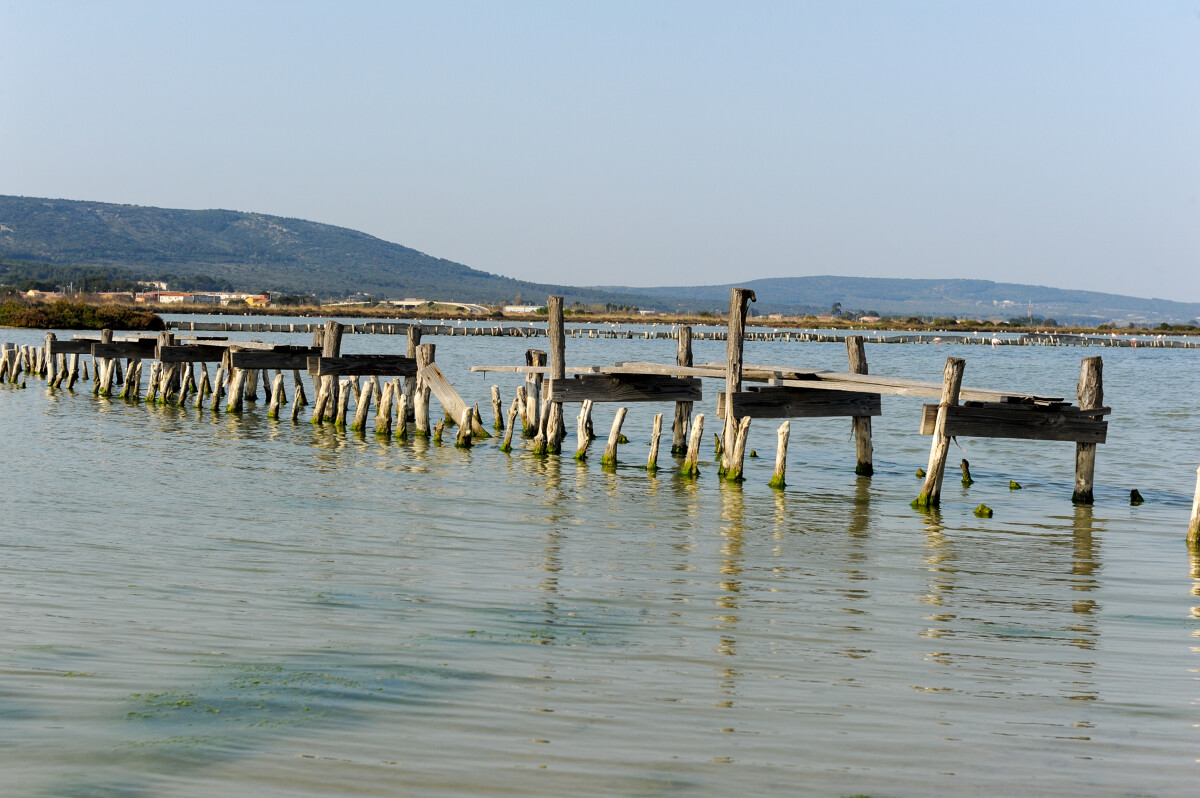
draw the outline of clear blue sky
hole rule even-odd
[[[811,274],[912,277],[964,276],[1200,301],[1200,0],[1105,2],[855,2],[339,2],[0,0],[0,193],[175,207],[258,211],[346,226],[484,270],[519,278],[574,284],[677,285]]]

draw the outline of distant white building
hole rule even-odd
[[[503,313],[522,314],[530,314],[535,313],[543,306],[535,305],[507,305],[503,307]]]

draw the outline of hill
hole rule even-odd
[[[353,230],[297,219],[228,210],[185,210],[0,195],[0,284],[14,285],[29,279],[86,288],[99,282],[123,291],[129,280],[167,279],[177,289],[271,291],[331,298],[363,293],[380,298],[408,298],[484,303],[542,302],[548,294],[563,294],[567,302],[667,310],[722,312],[728,308],[729,285],[634,288],[619,286],[578,287],[533,283],[484,272]],[[1034,315],[1067,323],[1131,322],[1138,323],[1187,323],[1200,317],[1200,304],[979,280],[894,279],[806,276],[752,280],[741,284],[758,292],[755,313],[826,313],[838,302],[843,310],[906,316],[962,316],[1003,319],[1027,315],[1031,302]]]
[[[529,301],[543,301],[548,294],[564,294],[567,302],[634,304],[643,299],[614,291],[530,283],[484,272],[349,229],[290,218],[227,210],[182,210],[80,201],[0,196],[0,282],[5,282],[4,274],[68,275],[101,272],[116,278],[139,279],[181,278],[172,282],[198,290],[220,287],[337,297],[363,292],[383,299],[412,297],[489,303],[512,302],[518,295]]]

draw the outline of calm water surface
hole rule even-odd
[[[966,489],[948,472],[940,513],[912,510],[930,440],[919,435],[920,400],[888,396],[875,426],[876,476],[856,479],[848,420],[794,420],[786,490],[770,490],[776,422],[754,422],[744,485],[720,484],[710,461],[697,481],[680,480],[669,456],[656,476],[643,469],[652,414],[670,407],[631,406],[619,468],[535,456],[486,441],[469,451],[267,420],[262,400],[242,415],[132,404],[29,384],[28,390],[0,387],[0,636],[0,794],[21,796],[630,795],[1196,795],[1200,777],[1200,567],[1183,545],[1200,450],[1200,351],[895,345],[867,347],[873,373],[939,380],[946,355],[967,357],[966,384],[1073,396],[1081,356],[1103,355],[1106,403],[1113,407],[1108,443],[1099,448],[1095,507],[1072,506],[1073,444],[961,440],[977,483]],[[520,362],[529,340],[436,337],[439,364],[467,400],[488,407],[488,385],[500,383],[506,407],[520,378],[467,373],[469,364]],[[568,340],[569,364],[674,359],[673,341]],[[750,343],[746,361],[844,369],[845,348],[835,344]],[[403,336],[346,336],[343,352],[403,352]],[[723,358],[723,342],[697,342],[696,361]],[[43,332],[2,330],[0,340],[40,344]],[[717,383],[705,382],[704,414],[713,429]],[[596,431],[607,432],[615,407],[597,406]],[[300,343],[308,336],[230,335]],[[996,510],[991,520],[971,514],[981,501]],[[1129,489],[1140,489],[1148,503],[1129,507]]]

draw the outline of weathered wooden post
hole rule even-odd
[[[361,432],[365,431],[366,420],[370,409],[373,397],[373,392],[371,388],[371,384],[369,380],[364,380],[360,389],[357,393],[356,406],[356,411],[350,429],[356,431]]]
[[[581,402],[581,407],[577,419],[577,450],[574,456],[575,460],[582,461],[587,458],[585,457],[591,441],[591,437],[589,433],[590,417],[593,405],[593,400],[586,399]]]
[[[698,463],[704,428],[704,413],[699,413],[693,420],[687,451],[684,462],[681,468],[681,475],[694,477],[699,475]]]
[[[693,402],[676,402],[674,418],[672,429],[673,433],[671,453],[674,457],[686,454],[688,428],[693,407]],[[683,367],[693,367],[692,338],[692,328],[688,326],[681,326],[676,330],[677,344],[677,365]]]
[[[106,395],[111,383],[111,372],[108,376],[108,385],[101,385],[106,381],[101,374],[101,363],[104,364],[103,372],[108,372],[107,363],[107,359],[102,359],[98,360],[93,354],[93,395],[100,395],[104,391],[103,395]],[[100,343],[107,344],[112,342],[113,332],[111,329],[102,329],[100,336]]]
[[[524,408],[525,416],[523,422],[523,435],[527,438],[534,438],[539,431],[541,415],[541,387],[545,376],[540,372],[526,372]],[[526,367],[544,367],[547,363],[547,355],[545,351],[531,349],[526,351]]]
[[[739,425],[739,421],[732,412],[734,395],[741,391],[744,338],[748,305],[750,301],[757,301],[754,290],[736,287],[731,290],[731,297],[727,336],[726,385],[726,409],[722,448],[721,473],[723,477],[733,466],[733,459]],[[740,462],[736,468],[740,479],[741,466]]]
[[[1197,468],[1197,484],[1193,502],[1187,538],[1187,543],[1190,548],[1200,550],[1200,468]]]
[[[420,344],[423,330],[420,323],[408,325],[407,332],[406,357],[417,359],[417,351]],[[404,392],[409,399],[407,412],[409,417],[402,421],[414,420],[415,404],[412,400],[418,384],[418,378],[414,375],[405,377]]]
[[[346,426],[346,418],[350,396],[353,390],[348,381],[334,380],[338,384],[337,397],[337,409],[334,421],[335,426],[344,429]]]
[[[724,479],[733,482],[743,482],[743,468],[748,431],[752,420],[750,416],[745,416],[739,422],[729,468],[725,470]]]
[[[946,426],[950,406],[957,406],[966,360],[951,357],[947,359],[944,369],[943,388],[933,432],[933,438],[928,466],[921,493],[913,503],[914,508],[932,508],[940,505],[940,495],[946,460],[950,443],[950,436],[946,434]]]
[[[246,377],[246,369],[234,368],[232,380],[229,387],[229,392],[226,407],[226,413],[238,413],[242,412]]]
[[[268,418],[274,419],[278,420],[283,393],[283,377],[281,373],[276,375],[272,384],[271,391],[271,395],[268,412]]]
[[[377,405],[375,424],[377,436],[390,437],[392,429],[392,408],[395,386],[395,382],[389,382],[384,385],[382,395]]]
[[[1077,390],[1078,407],[1082,410],[1099,409],[1103,404],[1102,357],[1096,356],[1083,359]],[[1097,444],[1078,442],[1076,446],[1075,469],[1075,486],[1072,501],[1078,504],[1094,504],[1093,490],[1096,449]]]
[[[79,368],[80,360],[78,353],[72,353],[69,359],[69,363],[67,385],[68,390],[71,390],[79,378],[80,374]]]
[[[547,307],[549,319],[548,324],[550,375],[551,379],[559,381],[565,379],[565,330],[563,308],[563,297],[558,295],[548,297]],[[549,391],[546,399],[550,402],[550,412],[546,429],[545,452],[549,454],[556,454],[560,452],[564,432],[563,405],[561,401],[557,401]]]
[[[333,320],[328,320],[325,324],[321,342],[322,350],[321,357],[335,358],[340,356],[340,347],[345,326]],[[326,405],[326,414],[323,420],[332,420],[336,410],[340,408],[340,384],[337,378],[327,374],[322,381],[329,395],[329,400]]]
[[[662,413],[657,413],[654,418],[650,446],[650,450],[647,463],[647,469],[652,472],[658,470],[657,459],[660,441],[662,422]]]
[[[53,332],[47,332],[45,336],[46,368],[46,381],[54,388],[57,383],[56,363],[53,351],[53,345],[57,338]]]
[[[424,380],[418,377],[414,395],[412,399],[414,407],[415,433],[419,436],[428,436],[430,432],[429,399],[431,390],[424,385]],[[422,344],[417,347],[416,360],[418,375],[423,368],[434,362],[436,350],[434,344]]]
[[[468,408],[463,410],[459,420],[459,428],[456,437],[455,446],[458,448],[471,448],[472,444],[472,410]]]
[[[294,384],[293,401],[295,405],[306,406],[308,402],[299,370],[293,370]]]
[[[783,488],[787,486],[785,481],[787,448],[790,435],[790,421],[784,421],[779,428],[777,434],[778,439],[775,466],[773,475],[769,482],[769,486],[773,488]]]
[[[618,407],[613,423],[606,448],[601,461],[602,465],[607,466],[615,466],[617,462],[617,448],[621,434],[621,428],[628,409],[624,407]]]
[[[495,419],[494,424],[494,429],[502,431],[505,427],[502,415],[502,404],[498,385],[491,385],[491,401]]]
[[[411,415],[409,397],[400,391],[398,380],[393,385],[393,398],[397,407],[395,436],[397,440],[403,441],[407,440],[407,422],[406,418]]]
[[[501,452],[510,452],[512,448],[511,441],[514,430],[515,424],[520,408],[520,401],[519,396],[514,398],[508,413],[508,419],[502,444],[500,448]]]
[[[852,416],[852,427],[856,448],[856,474],[862,476],[873,476],[872,422],[869,416]],[[863,336],[853,335],[846,338],[849,369],[852,373],[864,375],[868,374],[868,369]]]

